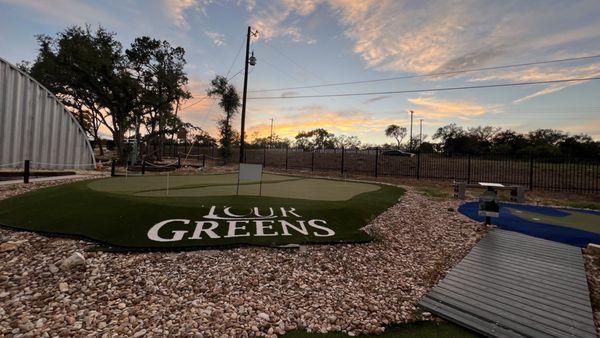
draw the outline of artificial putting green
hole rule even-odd
[[[234,245],[274,245],[316,243],[361,242],[370,240],[369,236],[360,229],[402,197],[403,190],[394,186],[335,180],[268,174],[263,177],[262,196],[258,196],[259,184],[247,183],[240,186],[240,196],[236,196],[237,174],[214,175],[152,175],[137,177],[118,177],[79,182],[42,189],[5,200],[0,201],[0,224],[15,228],[59,234],[80,236],[119,247],[141,249],[227,246]]]
[[[600,233],[600,216],[595,214],[578,211],[577,210],[561,209],[561,210],[569,215],[563,216],[552,216],[534,212],[533,211],[523,210],[511,208],[507,208],[510,213],[519,217],[533,222],[544,223],[566,227],[597,233]]]

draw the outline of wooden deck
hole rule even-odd
[[[420,302],[421,306],[443,318],[469,328],[487,336],[500,337],[596,337],[583,259],[580,248],[537,238],[505,230],[493,229],[473,249],[468,255],[447,274]]]

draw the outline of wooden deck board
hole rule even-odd
[[[500,229],[492,229],[469,254],[448,273],[446,278],[441,281],[421,300],[420,305],[441,317],[459,324],[488,336],[497,337],[596,337],[583,258],[579,248]]]

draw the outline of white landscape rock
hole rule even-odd
[[[63,292],[67,292],[69,290],[69,286],[68,283],[64,282],[60,282],[58,285],[59,291]]]
[[[60,265],[62,269],[67,270],[82,266],[84,266],[86,262],[86,260],[83,254],[79,252],[74,252],[72,255],[66,258],[62,261]]]
[[[276,335],[299,329],[308,329],[314,332],[342,331],[348,334],[381,333],[384,325],[421,320],[424,315],[416,307],[418,301],[439,278],[463,257],[484,233],[478,223],[448,209],[457,207],[459,202],[431,200],[409,189],[401,201],[373,220],[367,228],[376,238],[373,242],[360,244],[312,245],[301,255],[303,244],[298,251],[251,247],[220,250],[210,254],[191,251],[173,254],[159,252],[127,254],[119,253],[86,253],[87,242],[0,229],[0,235],[13,241],[29,241],[22,247],[7,254],[0,253],[0,336],[70,337],[77,336],[184,336],[188,337],[259,336]],[[59,270],[65,260],[65,266],[86,267],[79,273],[66,273]],[[0,199],[5,197],[0,186]],[[87,258],[74,253],[85,253]]]

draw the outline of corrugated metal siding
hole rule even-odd
[[[22,167],[24,160],[31,160],[31,168],[40,169],[95,169],[95,158],[87,136],[74,117],[55,96],[35,80],[0,57],[0,168],[11,167]]]

